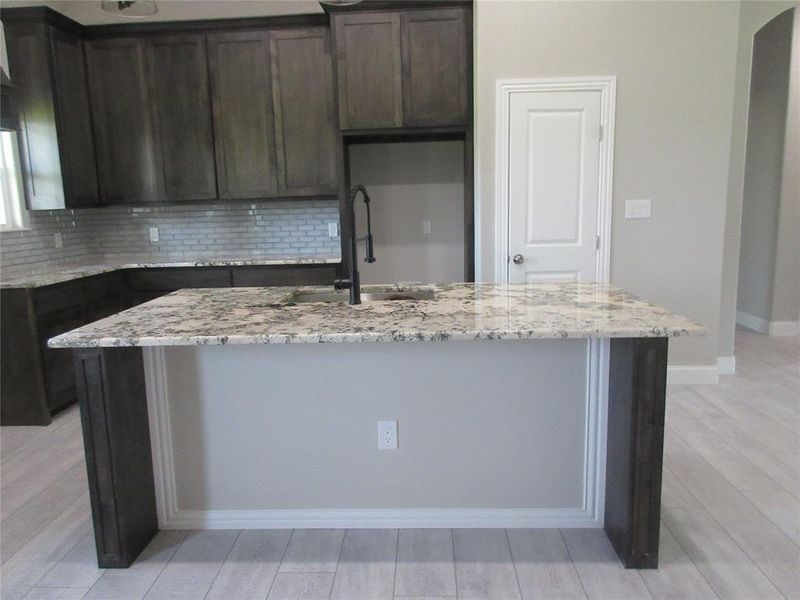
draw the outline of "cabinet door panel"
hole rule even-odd
[[[467,109],[467,61],[466,12],[462,9],[408,11],[402,14],[403,112],[405,126],[448,125],[465,124]]]
[[[331,195],[337,193],[337,156],[340,151],[336,129],[330,48],[327,27],[270,31],[271,72],[277,147],[278,182],[280,195]]]
[[[156,130],[163,155],[163,195],[165,200],[209,200],[217,197],[212,128],[205,40],[203,35],[156,37],[148,45],[148,68]]]
[[[57,106],[57,122],[59,133],[59,144],[67,207],[97,204],[99,200],[99,192],[95,159],[95,150],[92,132],[83,41],[72,35],[50,27],[53,68],[54,88]]]
[[[264,31],[213,35],[208,38],[209,67],[211,80],[216,154],[220,198],[251,198],[274,197],[278,194],[275,148],[275,135],[272,104],[268,35]]]
[[[103,200],[110,203],[137,203],[158,201],[159,197],[158,179],[161,172],[161,158],[160,149],[155,136],[146,79],[144,42],[138,39],[113,39],[87,42],[87,62],[89,75],[90,93],[100,187]]]
[[[358,129],[398,127],[402,126],[400,14],[389,12],[376,13],[335,15],[333,21],[336,50],[340,129]]]
[[[32,210],[57,209],[65,207],[65,200],[57,138],[55,108],[51,84],[47,31],[44,24],[15,24],[7,29],[9,69],[13,76],[19,114],[20,132],[19,136],[21,165],[28,207]]]

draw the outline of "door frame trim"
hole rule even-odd
[[[600,120],[604,135],[600,141],[600,152],[598,210],[598,218],[596,234],[600,236],[600,245],[596,263],[595,282],[610,282],[610,264],[615,118],[616,96],[616,76],[598,76],[593,77],[581,77],[534,79],[501,79],[496,81],[496,136],[495,149],[496,153],[495,172],[495,243],[493,248],[496,283],[508,283],[509,238],[508,234],[509,190],[508,171],[509,163],[510,111],[511,96],[516,93],[550,91],[598,91],[601,95]]]

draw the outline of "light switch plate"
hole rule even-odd
[[[625,219],[649,219],[651,216],[651,199],[634,199],[625,201]]]
[[[159,240],[159,231],[158,227],[150,227],[149,230],[149,237],[151,242],[158,242]]]
[[[430,235],[431,233],[431,221],[429,220],[424,220],[422,223],[422,233],[425,235]]]
[[[338,223],[334,222],[330,222],[329,224],[328,222],[328,233],[329,237],[334,238],[338,237],[339,233],[338,231],[339,227],[338,228]]]

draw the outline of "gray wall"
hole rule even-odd
[[[722,254],[738,32],[739,4],[730,2],[493,2],[476,3],[477,188],[481,203],[480,222],[482,279],[493,279],[495,167],[495,83],[498,78],[537,78],[606,75],[618,76],[616,117],[611,282],[705,324],[710,332],[705,338],[675,340],[670,345],[671,363],[681,365],[715,365],[717,356]],[[653,198],[653,218],[646,221],[625,221],[623,215],[625,199]]]
[[[27,270],[47,265],[95,262],[106,260],[201,260],[206,258],[265,257],[337,257],[340,253],[339,237],[328,237],[328,223],[339,223],[337,200],[285,201],[254,204],[244,203],[221,203],[184,206],[122,207],[30,212],[30,230],[0,233],[0,264],[4,270]],[[149,242],[149,229],[152,225],[159,227],[160,241],[156,243]],[[55,248],[54,233],[62,233],[63,248]]]
[[[167,386],[179,509],[472,508],[578,508],[582,507],[586,420],[586,342],[579,340],[356,344],[315,344],[166,348]],[[377,420],[398,420],[398,451],[377,450]],[[342,385],[341,373],[359,365],[347,387]]]
[[[464,281],[463,141],[402,144],[378,144],[356,145],[350,147],[351,182],[366,184],[372,200],[372,222],[377,262],[372,264],[360,263],[359,267],[363,283],[383,283],[400,281],[443,282]],[[366,233],[366,210],[359,197],[357,208],[358,235]],[[431,220],[431,235],[422,234],[423,220]],[[364,244],[359,242],[359,253],[363,258]]]
[[[782,208],[782,188],[784,163],[792,42],[793,12],[787,11],[776,17],[755,34],[753,49],[741,229],[741,240],[737,310],[768,322],[778,320],[773,313],[773,300],[776,282],[778,247],[778,232],[781,215],[788,207]],[[786,263],[789,259],[785,247],[781,253],[781,260]],[[796,308],[789,320],[797,320]],[[782,298],[778,303],[782,306],[788,303]],[[782,265],[782,271],[790,265]]]

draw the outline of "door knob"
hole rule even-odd
[[[524,260],[524,259],[523,255],[519,254],[515,254],[512,258],[513,263],[517,265],[523,264]]]

